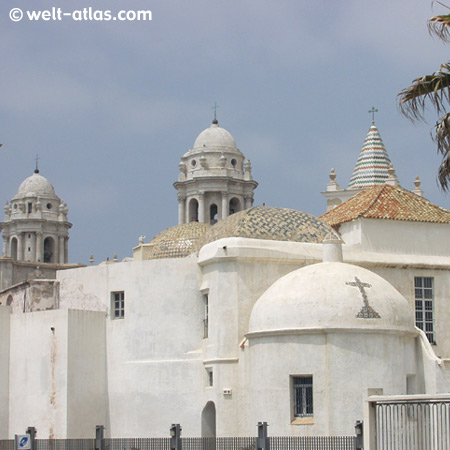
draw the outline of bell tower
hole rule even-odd
[[[200,133],[194,143],[193,148],[183,155],[179,164],[179,178],[173,185],[178,192],[179,218],[177,223],[182,224],[194,221],[212,224],[238,211],[250,208],[253,204],[254,198],[254,191],[258,184],[252,177],[251,164],[237,147],[233,136],[225,129],[220,127],[215,116],[211,126]]]

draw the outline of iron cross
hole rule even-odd
[[[372,114],[372,123],[376,123],[375,122],[374,116],[376,112],[378,112],[377,108],[376,110],[375,107],[372,107],[372,109],[368,111],[368,112]]]

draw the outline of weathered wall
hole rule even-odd
[[[8,439],[8,426],[9,420],[8,416],[9,394],[9,367],[10,345],[10,308],[5,306],[0,306],[0,439]]]

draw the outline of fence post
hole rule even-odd
[[[30,438],[31,448],[32,450],[36,450],[36,444],[35,442],[37,431],[35,427],[28,427],[26,431],[26,434],[29,434]]]
[[[105,427],[102,425],[98,425],[96,426],[95,445],[95,449],[98,450],[104,450],[104,431]]]
[[[182,450],[181,433],[182,429],[180,425],[181,424],[172,424],[170,428],[170,449],[173,450]]]
[[[257,446],[257,450],[268,450],[270,449],[270,445],[268,435],[268,428],[267,430],[268,425],[267,422],[258,422],[257,426],[258,430]]]
[[[355,444],[356,450],[363,450],[364,446],[364,436],[363,421],[362,421],[357,420],[355,424],[355,430],[356,440]]]

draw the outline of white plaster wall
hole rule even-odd
[[[107,416],[107,390],[106,353],[106,322],[105,313],[88,311],[68,310],[67,388],[67,438],[83,438],[95,436],[95,425],[106,424]]]
[[[355,333],[333,333],[311,335],[269,336],[250,339],[250,345],[246,354],[250,361],[250,368],[247,376],[249,393],[248,410],[241,415],[249,430],[258,421],[268,421],[271,435],[353,435],[355,420],[361,420],[363,416],[363,395],[370,387],[380,387],[390,394],[399,393],[406,393],[406,376],[415,372],[415,337],[385,334]],[[313,375],[314,424],[292,425],[292,405],[290,381],[290,375]]]
[[[440,255],[447,256],[450,252],[450,224],[445,224],[403,221],[372,219],[361,219],[363,218],[340,225],[339,231],[343,239],[346,244],[361,244],[362,248],[378,252],[399,253],[411,255]]]
[[[0,306],[0,439],[8,439],[8,426],[9,420],[8,416],[9,396],[9,368],[10,346],[10,308],[5,306]]]
[[[67,334],[68,328],[67,323],[68,311],[46,311],[33,313],[11,315],[11,331],[10,368],[9,437],[13,438],[14,434],[19,434],[24,432],[28,426],[36,426],[40,439],[53,438],[65,438],[67,426]]]

